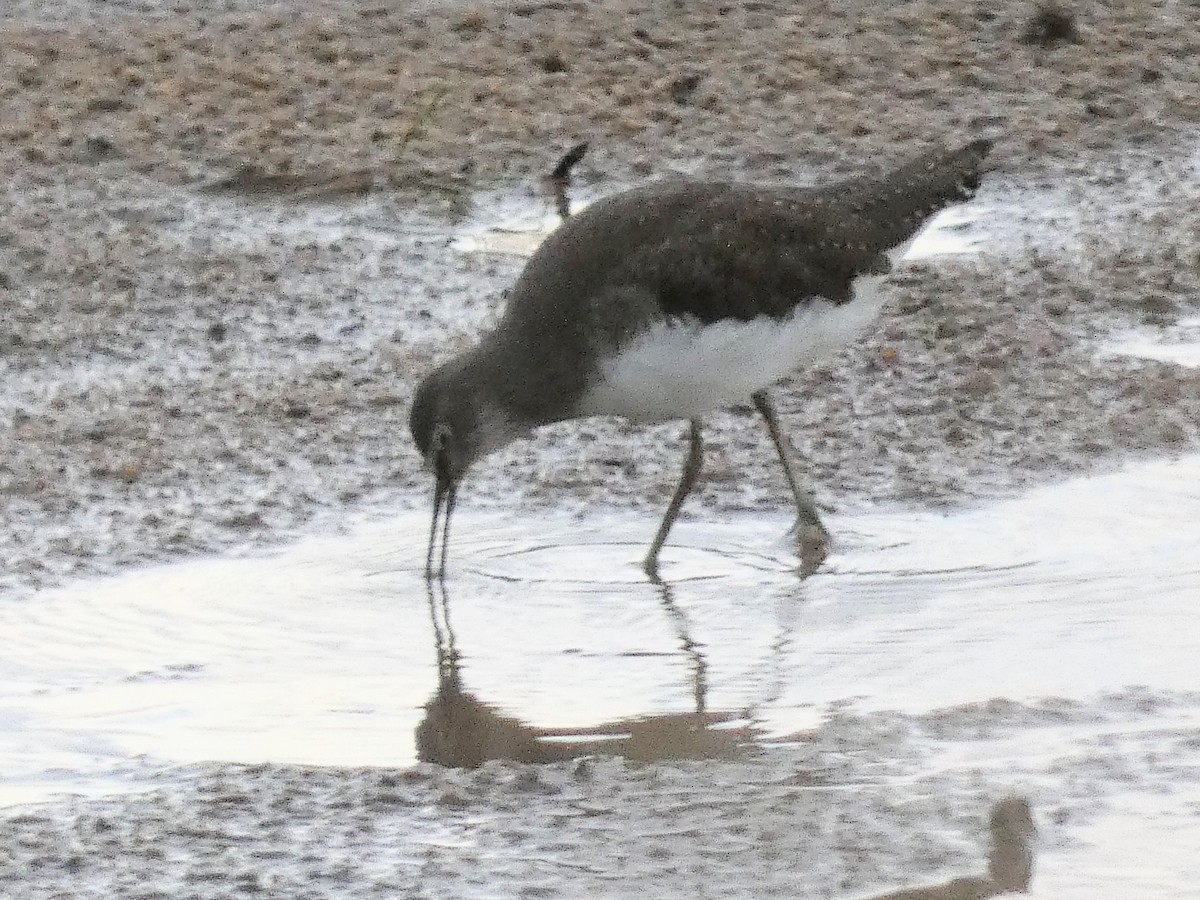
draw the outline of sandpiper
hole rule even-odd
[[[936,211],[974,196],[992,142],[980,138],[956,149],[932,151],[880,177],[860,177],[818,187],[764,186],[718,181],[664,180],[601,200],[566,222],[544,242],[525,265],[500,322],[473,347],[433,370],[416,389],[409,420],[415,444],[435,478],[433,513],[426,564],[426,577],[444,577],[451,517],[459,484],[472,463],[542,425],[586,416],[613,415],[637,422],[688,420],[688,449],[681,477],[643,563],[648,575],[657,576],[659,553],[702,464],[701,417],[716,409],[750,400],[764,419],[797,508],[797,540],[802,571],[811,573],[825,558],[830,540],[813,498],[796,473],[789,446],[767,391],[794,372],[825,359],[874,320],[885,297],[879,286],[906,245]],[[443,521],[440,556],[436,551],[439,520]]]

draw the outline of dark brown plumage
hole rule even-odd
[[[887,252],[913,236],[930,216],[951,203],[969,199],[978,186],[983,162],[992,141],[976,140],[955,151],[934,151],[881,177],[853,179],[818,188],[770,187],[723,182],[663,181],[603,200],[583,211],[541,247],[516,284],[509,313],[542,317],[569,295],[568,309],[585,305],[588,294],[625,287],[642,290],[656,297],[663,315],[691,315],[706,323],[728,318],[748,320],[760,315],[779,317],[790,314],[797,304],[816,297],[840,303],[850,299],[854,277],[888,270]]]
[[[658,551],[701,466],[700,417],[718,406],[751,399],[765,419],[796,502],[803,568],[810,571],[824,558],[828,537],[813,501],[796,476],[767,389],[828,347],[849,319],[837,311],[857,298],[856,287],[889,270],[890,256],[942,207],[971,197],[979,182],[991,141],[977,140],[951,151],[935,150],[880,177],[863,177],[813,189],[680,180],[663,181],[600,201],[567,221],[539,247],[514,285],[504,317],[476,346],[433,371],[416,390],[410,420],[414,441],[438,482],[427,570],[432,573],[438,516],[445,503],[447,528],[458,483],[473,461],[541,425],[585,415],[614,414],[650,421],[671,418],[690,419],[689,455],[681,481],[645,563],[654,572]],[[873,283],[857,306],[872,311]],[[764,356],[763,344],[775,348],[773,357]]]

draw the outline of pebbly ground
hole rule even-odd
[[[980,208],[1001,208],[1010,225],[976,256],[929,260],[897,276],[895,297],[878,328],[825,369],[799,375],[778,397],[821,502],[847,512],[870,503],[962,504],[1017,491],[1030,483],[1117,465],[1134,455],[1188,452],[1200,444],[1200,377],[1195,370],[1097,353],[1114,328],[1166,326],[1197,311],[1200,247],[1196,138],[1197,7],[1185,2],[1095,3],[1078,17],[1078,42],[1022,43],[1032,6],[948,0],[882,4],[644,4],[607,1],[464,5],[314,4],[8,4],[0,22],[0,166],[7,187],[0,245],[0,588],[11,597],[131,564],[267,544],[312,528],[335,528],[348,512],[424,504],[427,487],[407,438],[407,407],[415,379],[494,316],[520,263],[457,253],[450,239],[495,191],[522,191],[548,207],[535,179],[578,139],[594,144],[579,176],[590,194],[669,171],[804,180],[883,166],[929,145],[987,132],[1000,141]],[[652,520],[670,490],[680,456],[678,425],[645,430],[599,421],[556,427],[487,461],[463,495],[468,504],[643,507]],[[378,775],[301,772],[273,767],[251,773],[178,773],[178,791],[127,801],[112,841],[176,803],[205,820],[205,779],[233,779],[237,829],[273,820],[283,843]],[[787,496],[759,427],[738,410],[712,418],[707,480],[692,510],[784,509]],[[46,846],[95,845],[69,808],[6,820],[25,845],[71,875],[93,864],[57,860]],[[252,889],[203,872],[204,824],[192,850],[145,824],[147,845],[163,866],[195,853],[197,896],[239,895]],[[330,866],[328,896],[348,896],[362,873]],[[421,772],[412,790],[438,790],[467,775]],[[273,814],[262,780],[298,794]],[[990,784],[953,808],[983,817]],[[873,879],[845,876],[840,888],[853,889]]]
[[[396,10],[383,6],[66,5],[52,22],[32,23],[12,7],[0,40],[0,162],[9,189],[0,235],[0,355],[5,386],[0,402],[1,583],[22,591],[118,565],[269,541],[353,509],[421,502],[424,488],[406,432],[407,406],[414,381],[495,315],[520,262],[453,253],[448,238],[488,190],[529,191],[531,207],[548,203],[535,184],[565,146],[584,136],[596,147],[580,173],[589,194],[673,169],[799,180],[889,163],[928,144],[985,132],[1000,138],[983,203],[1012,205],[1007,231],[978,259],[942,259],[904,274],[882,325],[827,369],[802,375],[779,397],[822,502],[840,510],[875,501],[962,503],[1146,452],[1178,452],[1197,445],[1197,376],[1169,365],[1096,356],[1094,341],[1118,323],[1170,322],[1194,308],[1199,267],[1194,92],[1182,62],[1196,51],[1188,4],[1115,4],[1079,17],[1079,40],[1043,47],[1020,42],[1029,10],[958,2],[829,7],[806,14],[764,3],[738,8],[548,4]],[[679,426],[646,430],[598,421],[553,428],[480,466],[468,503],[662,505],[679,464]],[[733,509],[779,508],[787,499],[759,430],[740,412],[712,418],[704,505]],[[1068,240],[1045,208],[1061,207],[1078,239]],[[684,69],[694,90],[670,87]]]

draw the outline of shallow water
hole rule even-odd
[[[664,587],[649,583],[637,564],[655,523],[651,517],[602,514],[585,521],[459,513],[444,593],[465,685],[502,709],[538,726],[565,727],[689,709],[702,657],[709,709],[743,710],[769,738],[815,724],[826,704],[856,697],[868,708],[920,711],[994,697],[1089,696],[1135,684],[1166,692],[1197,688],[1196,600],[1200,587],[1200,458],[1190,457],[1041,489],[1021,498],[946,516],[895,510],[830,519],[838,544],[824,571],[804,581],[796,576],[779,516],[683,521],[664,555]],[[156,568],[0,606],[7,651],[0,666],[6,742],[23,730],[59,737],[64,755],[149,755],[178,762],[211,759],[403,764],[415,758],[411,731],[436,684],[437,647],[429,607],[443,602],[441,590],[431,597],[420,574],[427,524],[421,513],[363,525],[346,536],[313,538],[266,558],[215,560]],[[26,761],[46,760],[43,746]]]
[[[825,571],[798,580],[781,517],[682,520],[664,557],[663,586],[648,582],[637,563],[655,524],[651,517],[606,513],[584,520],[461,513],[456,519],[450,573],[443,590],[429,592],[420,573],[427,523],[422,513],[360,524],[345,536],[314,537],[272,557],[208,561],[156,568],[0,606],[6,651],[0,662],[0,803],[24,803],[59,791],[127,790],[160,764],[215,760],[403,765],[421,755],[452,763],[493,755],[538,758],[605,748],[637,757],[727,755],[744,743],[780,741],[819,724],[831,705],[917,713],[964,704],[1057,697],[1085,702],[1138,684],[1154,714],[1127,728],[1102,715],[1095,726],[1026,730],[985,714],[979,726],[996,734],[993,742],[941,742],[941,765],[967,770],[1019,758],[1024,771],[1051,768],[1095,741],[1159,741],[1182,776],[1173,790],[1152,800],[1114,784],[1110,810],[1065,852],[1088,855],[1151,830],[1164,832],[1146,850],[1166,874],[1140,896],[1169,896],[1187,860],[1168,849],[1199,836],[1200,703],[1167,702],[1199,686],[1200,457],[1184,457],[1045,488],[1010,501],[944,516],[892,509],[830,520],[838,542]],[[452,640],[458,665],[439,672],[439,638],[444,652]]]

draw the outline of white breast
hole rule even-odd
[[[655,421],[679,418],[698,418],[718,408],[748,401],[754,392],[772,386],[799,369],[822,362],[860,334],[877,316],[884,297],[879,288],[884,276],[876,275],[856,279],[853,300],[839,306],[819,299],[800,304],[789,317],[779,320],[764,316],[747,322],[727,321],[705,325],[694,319],[658,323],[634,338],[600,366],[600,378],[582,398],[578,415],[619,415],[635,421]]]

